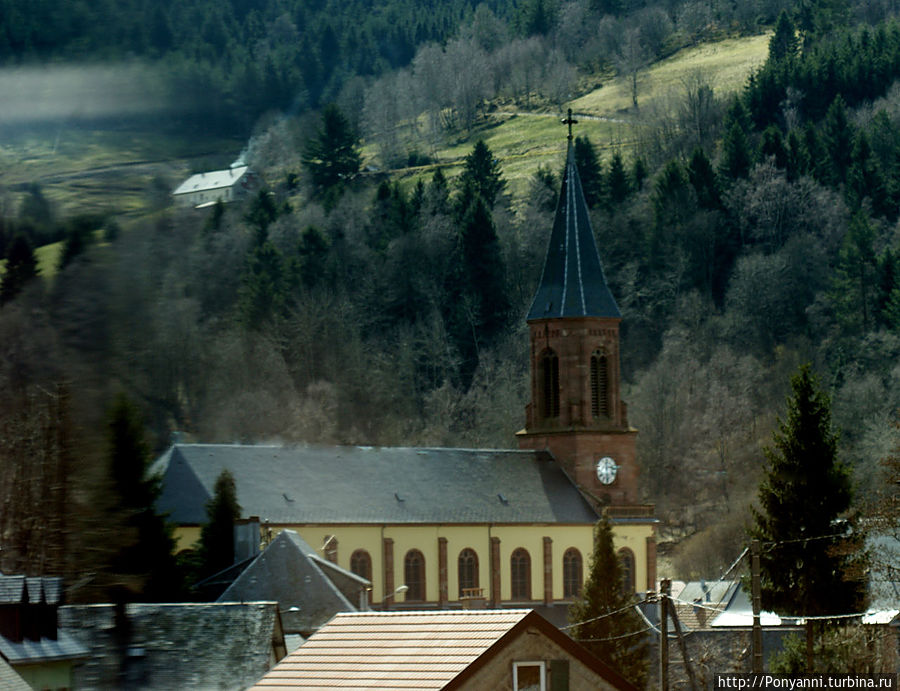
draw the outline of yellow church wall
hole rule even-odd
[[[627,548],[631,550],[635,557],[635,565],[634,582],[636,591],[643,591],[647,589],[648,572],[647,545],[647,538],[654,536],[654,526],[646,524],[615,524],[614,529],[614,544],[616,550]]]
[[[358,549],[366,550],[371,558],[373,587],[372,603],[382,603],[385,596],[383,538],[393,539],[394,587],[404,584],[404,558],[409,550],[417,549],[424,554],[427,602],[437,602],[439,598],[439,538],[447,539],[447,600],[452,603],[459,602],[458,560],[461,550],[468,548],[474,550],[478,558],[479,585],[487,599],[491,598],[491,537],[500,538],[501,601],[511,602],[510,557],[516,548],[526,548],[531,560],[531,601],[541,601],[544,595],[544,536],[552,539],[552,599],[564,600],[563,555],[572,546],[582,555],[583,580],[587,579],[593,545],[593,525],[494,525],[482,524],[460,525],[341,525],[309,524],[289,526],[273,526],[272,539],[285,527],[294,530],[321,555],[325,556],[324,544],[333,535],[337,542],[337,564],[349,571],[351,554]],[[640,592],[647,587],[647,538],[653,535],[653,525],[644,524],[617,524],[614,528],[616,550],[627,546],[635,555],[635,586]],[[178,550],[196,545],[201,530],[195,527],[178,527],[176,531]],[[394,596],[397,603],[404,603],[407,599],[401,593]]]
[[[174,529],[175,549],[176,554],[184,550],[196,548],[199,544],[202,528],[198,526],[179,526]]]

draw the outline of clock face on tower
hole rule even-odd
[[[614,460],[610,457],[606,456],[599,459],[596,465],[596,472],[598,480],[605,485],[611,485],[615,480],[618,468],[618,466]]]

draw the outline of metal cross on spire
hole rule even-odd
[[[568,110],[567,117],[561,121],[563,125],[564,124],[568,125],[568,140],[571,141],[573,137],[572,128],[573,124],[578,124],[577,120],[573,119],[572,109],[570,107]]]

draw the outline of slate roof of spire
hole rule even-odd
[[[606,282],[574,156],[574,148],[570,141],[560,195],[540,283],[527,318],[531,320],[550,318],[591,316],[596,317],[620,318],[621,314]]]

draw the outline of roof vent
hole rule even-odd
[[[394,495],[395,499],[399,502],[403,502],[406,500],[400,496],[399,493],[395,492]]]
[[[503,505],[508,505],[509,503],[508,499],[501,493],[498,493],[498,498]]]
[[[286,501],[290,503],[293,503],[295,500],[285,493],[283,493],[283,496]]]

